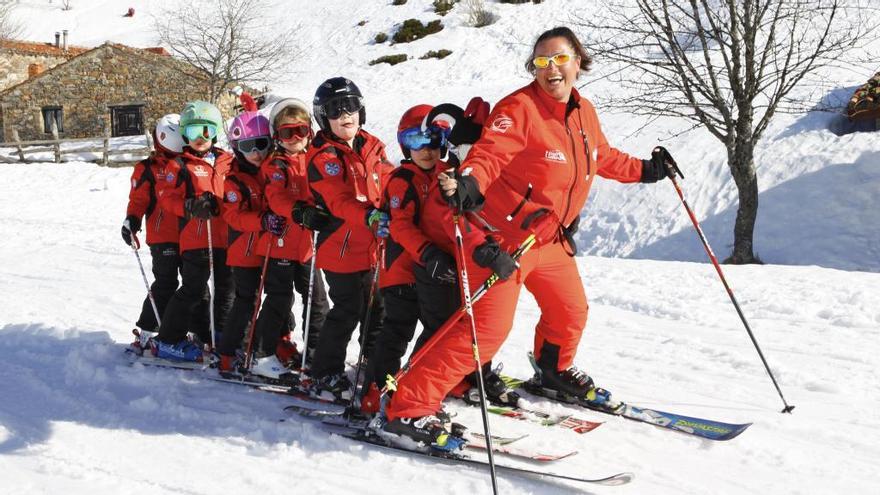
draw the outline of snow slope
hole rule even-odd
[[[15,165],[0,167],[0,260],[0,353],[5,363],[0,369],[0,493],[160,493],[275,492],[294,488],[304,493],[486,493],[490,487],[484,471],[437,465],[370,449],[324,433],[314,425],[282,414],[290,399],[224,384],[204,382],[185,372],[130,366],[121,352],[144,291],[134,258],[118,237],[119,212],[125,201],[129,170],[73,164]],[[636,472],[636,481],[625,487],[591,489],[591,493],[650,494],[709,493],[877,493],[875,467],[880,460],[880,387],[874,376],[880,345],[880,275],[812,267],[726,267],[727,274],[795,413],[779,415],[781,404],[711,267],[705,264],[583,257],[578,260],[591,303],[591,316],[578,359],[602,385],[636,404],[754,425],[741,436],[725,444],[704,441],[594,413],[578,411],[578,415],[606,423],[585,436],[492,417],[495,434],[529,434],[527,441],[547,449],[578,449],[580,454],[552,465],[559,472],[600,475],[623,470]],[[498,356],[508,373],[527,377],[529,370],[524,354],[530,348],[539,310],[530,296],[524,294],[514,331]],[[500,484],[504,493],[574,493],[575,486],[505,476]],[[479,429],[477,410],[463,410],[459,417]],[[542,403],[547,410],[562,411],[562,406]]]
[[[391,6],[388,0],[323,0],[319,2],[286,2],[271,0],[266,16],[271,22],[296,27],[298,62],[279,80],[270,82],[275,91],[309,100],[319,82],[336,75],[348,76],[360,86],[367,99],[368,129],[387,142],[393,159],[401,156],[394,143],[397,120],[406,108],[416,103],[465,102],[477,93],[493,102],[530,81],[522,65],[536,36],[544,30],[607,7],[595,0],[548,0],[540,4],[509,5],[486,2],[500,18],[494,25],[479,29],[467,27],[464,9],[458,7],[442,19],[445,30],[415,42],[392,46],[373,42],[377,32],[392,34],[403,20],[414,17],[426,22],[440,17],[432,12],[429,0],[412,0],[401,6]],[[871,133],[857,133],[839,137],[827,130],[839,118],[833,114],[815,112],[803,115],[778,115],[758,148],[756,159],[761,201],[755,236],[755,252],[767,263],[823,266],[851,270],[880,271],[880,230],[870,216],[880,208],[880,141]],[[599,180],[583,213],[581,236],[582,252],[605,256],[700,261],[706,258],[673,189],[667,183],[653,186],[625,185]],[[612,144],[636,156],[648,157],[651,147],[659,143],[671,150],[685,171],[684,191],[720,258],[727,256],[732,245],[732,225],[736,209],[736,190],[727,170],[725,151],[719,142],[702,129],[680,133],[690,125],[671,119],[660,119],[637,133],[648,122],[643,118],[599,110],[604,129]],[[73,1],[74,10],[62,11],[57,2],[22,0],[17,15],[27,23],[27,38],[50,41],[55,31],[69,29],[71,43],[89,46],[109,40],[140,46],[155,46],[151,18],[166,1]],[[828,83],[845,89],[860,85],[876,67],[855,67],[848,71],[836,70],[827,72]],[[620,90],[607,81],[585,76],[585,93],[597,95]],[[368,62],[384,55],[400,53],[411,56],[405,64],[368,66]],[[454,52],[444,60],[418,60],[425,52],[445,48]],[[205,0],[191,0],[186,8],[206,7]],[[121,17],[129,5],[137,10],[134,18]]]

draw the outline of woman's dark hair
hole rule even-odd
[[[561,37],[566,39],[572,47],[576,55],[581,57],[580,70],[585,73],[589,71],[592,64],[592,58],[587,52],[573,31],[567,27],[561,26],[545,31],[539,36],[535,42],[530,56],[525,63],[525,68],[530,74],[535,75],[536,69],[532,62],[535,56],[535,50],[540,43],[551,38]]]

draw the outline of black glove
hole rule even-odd
[[[500,246],[495,239],[489,236],[487,241],[474,249],[473,256],[474,262],[478,265],[484,268],[489,268],[503,280],[508,279],[518,267],[517,263],[506,251],[502,250]]]
[[[124,221],[121,230],[121,234],[122,238],[127,245],[132,245],[132,235],[140,231],[141,227],[141,217],[132,215],[127,215]]]
[[[275,214],[271,212],[265,212],[261,218],[261,225],[263,230],[280,237],[284,232],[286,226],[286,222],[284,217]]]
[[[184,208],[189,217],[195,217],[203,219],[209,219],[215,216],[219,216],[219,205],[214,195],[209,192],[204,192],[199,198],[187,198],[184,203]]]
[[[420,259],[425,265],[425,270],[431,278],[437,281],[448,284],[455,284],[457,280],[456,262],[453,257],[433,244],[429,244],[422,252]]]
[[[471,99],[463,113],[463,118],[456,121],[451,131],[448,139],[450,143],[456,146],[476,143],[481,136],[484,124],[489,114],[489,104],[479,97],[475,97]]]
[[[673,177],[676,172],[681,174],[674,159],[668,151],[663,147],[658,146],[653,149],[650,160],[642,160],[643,164],[642,176],[639,182],[646,183],[653,183],[668,177]]]
[[[316,206],[307,203],[303,201],[297,201],[294,206],[291,215],[295,222],[305,228],[315,231],[320,231],[328,226],[331,218],[330,214],[325,210]]]
[[[471,212],[479,211],[483,207],[484,198],[480,191],[476,179],[469,175],[462,176],[456,169],[455,176],[457,186],[453,194],[444,197],[448,204],[453,208],[460,211]]]

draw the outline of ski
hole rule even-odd
[[[507,377],[502,377],[510,388],[520,388],[535,396],[541,397],[559,402],[578,406],[590,410],[623,417],[629,420],[650,424],[655,426],[714,441],[724,441],[732,439],[744,432],[753,423],[736,424],[677,414],[659,410],[639,407],[622,402],[616,403],[613,409],[601,408],[585,400],[560,394],[553,390],[541,387],[530,380],[523,380]]]
[[[595,422],[575,417],[571,415],[553,415],[529,408],[521,406],[500,406],[490,405],[488,409],[490,413],[522,421],[527,421],[545,426],[555,426],[571,430],[579,434],[587,433],[601,426],[602,422]]]
[[[391,451],[416,455],[428,459],[437,460],[451,464],[461,464],[488,469],[489,463],[483,460],[474,458],[464,453],[444,451],[428,447],[423,450],[411,449],[388,443],[378,436],[370,434],[363,430],[337,430],[329,429],[330,432],[358,442],[365,443],[383,449]],[[611,486],[619,486],[630,482],[634,477],[633,473],[624,472],[601,478],[587,478],[531,469],[523,468],[496,462],[495,467],[497,471],[533,478],[540,478],[556,480],[563,480],[581,483]]]

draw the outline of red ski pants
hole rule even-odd
[[[560,347],[558,367],[561,371],[572,364],[587,318],[588,304],[575,260],[566,254],[561,244],[556,243],[534,248],[523,256],[520,268],[510,279],[497,283],[474,306],[477,336],[481,362],[485,363],[491,360],[506,339],[512,327],[520,290],[523,285],[533,294],[541,310],[541,316],[536,328],[534,347],[537,356],[545,340]],[[389,420],[401,417],[419,417],[435,413],[440,409],[442,400],[468,374],[475,371],[469,318],[465,315],[456,326],[440,338],[420,361],[416,363],[400,381],[387,410]],[[469,263],[468,268],[471,291],[475,290],[489,275],[489,271]]]

